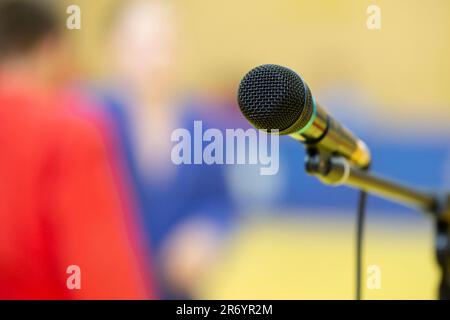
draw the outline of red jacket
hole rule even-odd
[[[126,196],[118,180],[118,171],[109,153],[107,137],[94,122],[67,110],[66,105],[61,99],[33,91],[30,86],[11,86],[0,80],[0,299],[143,299],[153,297],[148,287],[147,269],[144,262],[143,248],[138,244],[140,235],[137,231],[135,218],[125,205]],[[72,265],[79,266],[81,289],[68,289],[66,281],[72,275],[67,273],[67,268]]]

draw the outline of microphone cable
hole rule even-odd
[[[363,251],[364,229],[366,211],[367,197],[368,195],[366,191],[360,189],[359,194],[358,207],[357,211],[356,228],[356,293],[355,291],[356,300],[362,300],[362,279],[363,257]]]

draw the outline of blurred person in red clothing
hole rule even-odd
[[[1,0],[0,5],[0,145],[2,149],[0,155],[0,299],[144,299],[152,297],[145,260],[135,217],[131,212],[132,205],[121,180],[112,144],[114,140],[107,133],[107,125],[79,110],[88,107],[82,99],[66,99],[62,93],[67,85],[71,60],[57,17],[43,1]],[[74,276],[80,286],[70,287],[68,279]],[[72,273],[70,266],[76,266],[77,274]]]

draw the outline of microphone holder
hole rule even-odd
[[[435,220],[436,231],[435,242],[436,255],[437,261],[441,270],[441,278],[439,286],[439,298],[443,300],[450,300],[450,194],[442,195],[424,191],[399,183],[361,169],[353,165],[346,159],[341,156],[335,155],[319,149],[314,146],[307,147],[307,154],[305,162],[305,167],[307,173],[316,177],[324,183],[328,185],[338,186],[344,185],[363,190],[367,192],[413,208],[419,209]]]

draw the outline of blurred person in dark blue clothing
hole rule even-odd
[[[175,144],[171,140],[171,133],[178,128],[184,128],[192,132],[194,120],[203,120],[203,127],[213,126],[218,127],[221,123],[207,123],[201,102],[183,100],[176,92],[176,54],[177,32],[174,6],[164,1],[141,1],[125,2],[113,19],[111,25],[111,55],[113,67],[113,80],[106,90],[100,90],[103,102],[118,133],[118,141],[125,155],[125,167],[136,193],[137,201],[148,234],[148,238],[156,264],[155,268],[161,291],[161,298],[191,298],[195,287],[213,264],[232,221],[232,205],[224,177],[225,166],[191,165],[175,165],[171,160],[171,150]]]

